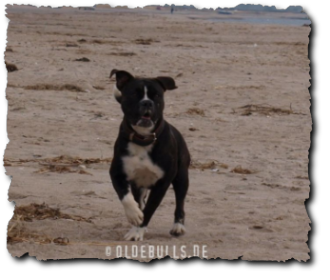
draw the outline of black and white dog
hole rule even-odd
[[[184,202],[189,183],[188,174],[188,169],[190,162],[190,156],[185,142],[179,131],[163,119],[164,102],[164,91],[177,88],[173,79],[169,77],[145,78],[135,78],[129,72],[113,69],[109,77],[116,76],[116,83],[114,90],[115,98],[121,105],[124,116],[120,126],[118,138],[115,143],[113,160],[110,169],[110,176],[115,190],[120,198],[128,220],[134,226],[125,236],[125,240],[143,240],[149,221],[162,200],[171,183],[173,184],[176,200],[174,224],[170,233],[175,236],[179,236],[185,233],[184,222],[185,215],[184,208]]]

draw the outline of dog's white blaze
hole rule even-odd
[[[144,216],[142,211],[139,208],[138,204],[134,199],[131,193],[129,192],[127,195],[126,194],[122,200],[122,203],[124,207],[127,218],[130,223],[137,226],[141,224]]]
[[[120,98],[122,94],[121,93],[118,89],[116,85],[114,85],[113,92],[114,96],[118,98],[119,96]]]
[[[144,90],[144,96],[142,100],[150,100],[147,94],[147,88],[145,85]]]
[[[186,230],[185,229],[184,225],[180,223],[174,223],[171,231],[173,233],[180,234],[180,235],[185,233]]]
[[[144,233],[147,232],[147,228],[145,227],[137,227],[133,226],[129,232],[124,236],[125,240],[143,241]]]
[[[165,172],[158,166],[153,163],[150,158],[148,154],[151,150],[153,146],[152,144],[144,147],[137,145],[133,143],[128,143],[128,149],[129,155],[122,158],[124,170],[127,176],[127,179],[135,182],[138,187],[149,187],[155,184],[158,180],[162,178]]]

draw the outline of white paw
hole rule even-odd
[[[184,225],[180,223],[174,223],[174,224],[170,232],[170,234],[174,236],[178,236],[183,235],[186,231]]]
[[[143,213],[139,208],[137,202],[135,205],[128,208],[125,208],[125,211],[127,218],[129,222],[130,223],[136,226],[139,226],[143,221],[143,217],[144,217]]]
[[[129,222],[130,223],[136,226],[139,226],[143,221],[144,216],[142,211],[140,209],[137,202],[134,199],[131,193],[128,193],[124,198],[122,201],[125,211],[125,213]]]
[[[125,240],[131,241],[143,241],[144,233],[147,232],[147,228],[145,227],[139,227],[133,226],[129,232],[124,236]]]

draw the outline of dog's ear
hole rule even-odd
[[[123,88],[130,80],[134,78],[131,74],[125,71],[114,69],[110,72],[110,78],[115,75],[116,79],[116,85],[118,90],[121,91]]]
[[[176,87],[175,82],[173,78],[169,77],[157,77],[156,79],[160,84],[163,88],[165,90],[172,90],[177,88],[177,85]]]

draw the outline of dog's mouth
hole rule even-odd
[[[151,120],[151,113],[149,112],[144,113],[141,117],[141,119],[150,120]]]
[[[146,111],[148,112],[143,113],[140,118],[136,124],[138,126],[148,128],[153,126],[154,124],[152,120],[151,121],[152,115],[150,111]]]

